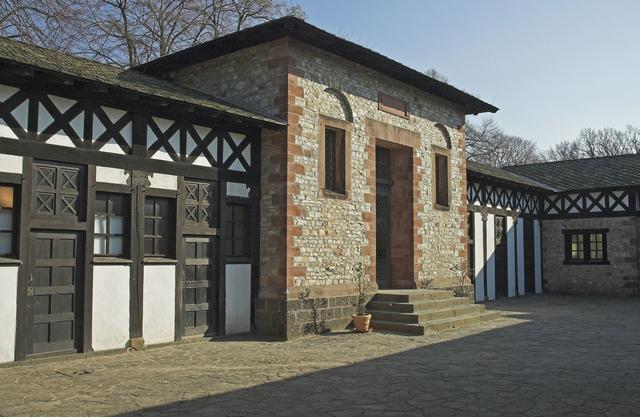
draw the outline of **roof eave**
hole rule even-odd
[[[337,36],[297,18],[288,16],[239,31],[157,59],[133,68],[144,73],[156,75],[165,75],[174,70],[202,62],[253,46],[273,41],[285,37],[289,37],[310,44],[394,78],[401,82],[413,86],[459,106],[466,115],[475,115],[487,112],[496,113],[498,108],[482,100],[451,85],[432,78],[368,48]],[[360,57],[359,61],[353,57]]]
[[[62,76],[74,80],[103,87],[112,91],[127,94],[135,93],[138,96],[157,101],[159,104],[163,102],[168,102],[176,104],[189,106],[205,112],[211,113],[226,119],[231,119],[242,120],[257,127],[262,127],[280,129],[288,126],[285,121],[270,117],[257,115],[256,117],[232,113],[206,106],[200,104],[174,98],[151,94],[132,89],[85,77],[80,76],[76,74],[55,70],[41,66],[0,57],[0,63],[11,65],[53,76]]]

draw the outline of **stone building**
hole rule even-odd
[[[350,322],[356,290],[351,269],[361,262],[380,288],[415,288],[421,280],[431,280],[434,287],[452,286],[451,264],[466,264],[466,219],[465,116],[498,109],[449,85],[430,78],[366,48],[337,37],[300,20],[286,18],[236,33],[159,59],[137,68],[142,72],[209,93],[244,107],[286,120],[286,131],[263,133],[260,232],[260,280],[256,303],[255,321],[257,332],[284,337],[300,335],[309,319],[309,311],[300,308],[300,291],[309,287],[312,298],[327,300],[323,315],[329,327],[343,327]],[[436,193],[436,177],[440,179],[440,194]]]
[[[606,281],[586,276],[594,284],[575,291],[581,275],[554,277],[544,262],[557,262],[546,248],[557,248],[556,235],[573,226],[575,212],[563,202],[576,194],[524,166],[501,170],[465,162],[465,115],[498,111],[494,106],[359,45],[337,37],[296,18],[286,17],[208,42],[129,70],[125,70],[5,39],[0,40],[0,363],[45,355],[122,349],[198,337],[250,332],[286,338],[302,335],[313,318],[313,304],[327,328],[342,329],[350,324],[356,292],[353,268],[362,265],[371,285],[369,291],[383,297],[382,308],[413,297],[442,308],[428,314],[439,319],[438,328],[494,317],[480,305],[463,305],[466,300],[449,300],[447,291],[432,291],[433,300],[419,298],[413,290],[428,284],[433,288],[451,288],[471,263],[477,302],[545,290],[583,292],[617,288],[621,294],[637,291],[636,257],[625,243],[635,238],[635,183],[604,191],[579,192],[585,208],[602,198],[602,213],[615,213],[615,220],[600,216],[594,229],[611,232],[584,231],[581,236],[591,253],[601,247],[611,264]],[[378,328],[392,319],[406,320],[399,329],[423,331],[415,315],[378,310]],[[402,294],[379,291],[385,289],[408,290]],[[616,207],[625,201],[626,218]]]

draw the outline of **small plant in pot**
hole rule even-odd
[[[353,267],[354,279],[358,288],[358,297],[357,302],[353,305],[355,308],[355,314],[352,315],[353,324],[356,332],[365,333],[370,331],[370,326],[371,314],[367,314],[366,305],[368,300],[367,291],[369,287],[369,283],[368,278],[365,277],[364,269],[362,263],[358,263]]]

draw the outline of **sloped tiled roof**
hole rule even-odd
[[[640,185],[640,155],[636,154],[605,157],[541,163],[505,167],[504,170],[547,184],[560,191],[581,190],[601,188],[635,186]]]
[[[284,126],[285,122],[279,119],[244,109],[211,96],[171,82],[141,73],[137,71],[120,68],[49,49],[39,47],[6,38],[0,37],[0,62],[17,63],[33,67],[38,69],[74,77],[142,94],[150,97],[185,103],[205,109],[223,113],[262,124]]]
[[[506,181],[516,185],[525,186],[547,191],[555,191],[553,187],[535,180],[504,169],[491,166],[468,160],[467,163],[467,171],[473,176],[474,174],[481,177],[491,177],[501,181]]]
[[[253,46],[282,38],[289,37],[314,46],[379,72],[395,79],[458,105],[468,114],[476,114],[486,112],[496,113],[498,108],[449,84],[435,79],[368,48],[337,36],[310,24],[299,18],[292,16],[287,16],[223,36],[151,61],[135,68],[150,75],[160,76],[169,72]]]

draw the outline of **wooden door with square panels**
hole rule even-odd
[[[57,352],[62,353],[80,350],[82,322],[81,318],[82,304],[82,290],[83,284],[79,259],[82,253],[77,233],[45,231],[32,231],[30,241],[31,264],[29,269],[27,293],[28,331],[27,355],[32,355]]]
[[[218,274],[219,244],[218,230],[219,222],[219,184],[215,182],[209,182],[189,179],[185,181],[185,200],[183,248],[183,277],[182,302],[182,329],[184,335],[213,335],[218,332],[219,302],[220,295]]]
[[[183,309],[183,323],[185,335],[203,334],[204,335],[215,334],[217,330],[218,287],[216,278],[218,273],[217,266],[217,237],[208,237],[184,237],[184,244],[185,253],[184,266]]]

